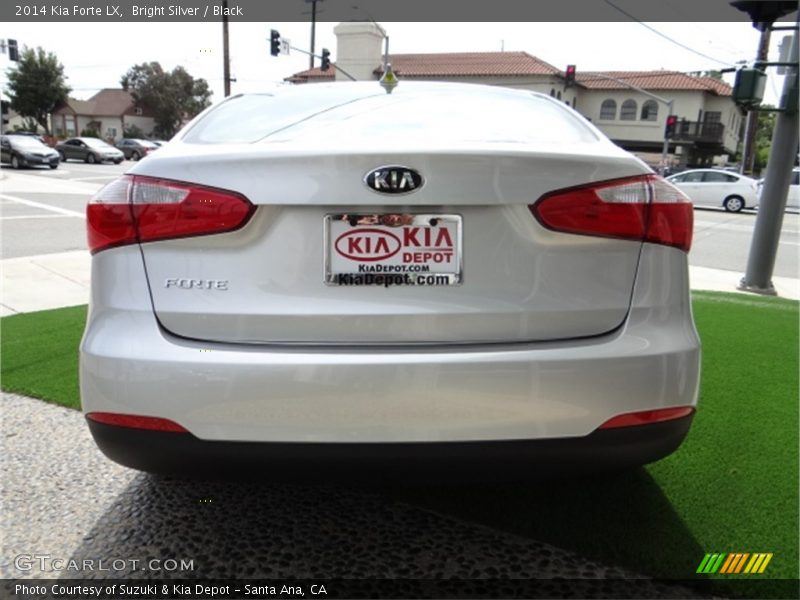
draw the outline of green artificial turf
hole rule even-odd
[[[775,554],[764,575],[750,577],[714,576],[715,593],[764,598],[776,594],[757,587],[725,587],[728,582],[750,582],[772,578],[798,578],[798,302],[745,295],[698,292],[693,295],[694,314],[704,348],[699,406],[689,437],[676,453],[646,468],[611,476],[538,481],[528,483],[400,488],[390,491],[394,498],[565,548],[608,565],[614,565],[649,576],[698,581],[697,568],[705,553],[770,552]],[[87,308],[78,307],[0,318],[2,388],[78,408],[77,351]]]
[[[10,316],[0,319],[0,385],[4,391],[14,392],[42,399],[76,409],[80,408],[78,380],[78,348],[85,324],[87,306],[72,307]]]
[[[552,544],[590,558],[649,576],[677,579],[690,584],[701,578],[695,571],[706,553],[767,552],[775,553],[763,576],[716,575],[711,585],[715,593],[746,597],[792,597],[797,589],[793,581],[763,581],[769,579],[798,579],[798,302],[779,299],[698,291],[693,296],[694,315],[703,345],[702,373],[699,406],[688,439],[676,453],[642,469],[617,475],[527,483],[459,486],[397,490],[395,498]]]

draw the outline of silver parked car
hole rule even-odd
[[[109,161],[119,164],[124,158],[123,153],[109,144],[98,138],[88,137],[80,137],[76,138],[71,138],[56,144],[55,148],[64,162],[70,159],[81,160],[90,163],[99,163]]]
[[[159,144],[147,140],[127,138],[125,138],[117,142],[116,146],[124,155],[126,159],[137,161],[159,148]]]
[[[202,113],[165,147],[98,192],[87,208],[88,243],[93,254],[91,307],[80,353],[82,407],[97,445],[113,460],[141,470],[177,474],[235,470],[263,474],[283,469],[348,467],[348,472],[403,478],[424,469],[475,476],[480,467],[508,469],[517,476],[570,467],[629,466],[656,460],[676,450],[688,432],[697,400],[700,348],[690,309],[687,257],[692,235],[692,207],[685,195],[613,143],[571,108],[543,94],[487,86],[401,82],[390,96],[376,83],[320,84],[231,97]]]
[[[695,169],[685,171],[667,178],[667,180],[686,193],[696,206],[724,208],[727,212],[738,212],[745,208],[755,208],[758,203],[757,181],[752,178],[735,173],[720,169]]]

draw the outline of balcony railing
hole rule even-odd
[[[675,128],[675,131],[671,139],[709,143],[723,143],[724,137],[724,124],[717,122],[678,121]]]

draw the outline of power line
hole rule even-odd
[[[670,37],[641,21],[637,18],[615,4],[610,0],[604,0],[604,2],[633,21],[641,25],[654,33],[676,45],[677,45],[693,53],[718,63],[728,66],[733,66],[732,63],[715,58],[698,51]]]

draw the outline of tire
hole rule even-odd
[[[87,156],[86,161],[90,164],[94,164],[97,162],[97,158],[93,153],[89,153]]]
[[[49,165],[50,169],[54,169],[53,170],[58,168],[58,164],[51,164]]]
[[[131,160],[135,161],[139,161],[141,157],[138,151],[133,151],[131,154]]]
[[[14,154],[11,158],[11,164],[12,168],[16,169],[20,169],[21,167],[18,157]]]
[[[66,162],[67,159],[65,155],[62,151],[59,150],[58,152],[60,159],[61,162]]]
[[[118,160],[114,160],[114,164],[118,164],[117,165],[121,163],[123,159],[116,159]]]
[[[730,196],[724,200],[723,205],[726,211],[731,212],[740,212],[745,206],[744,199],[739,196]]]

